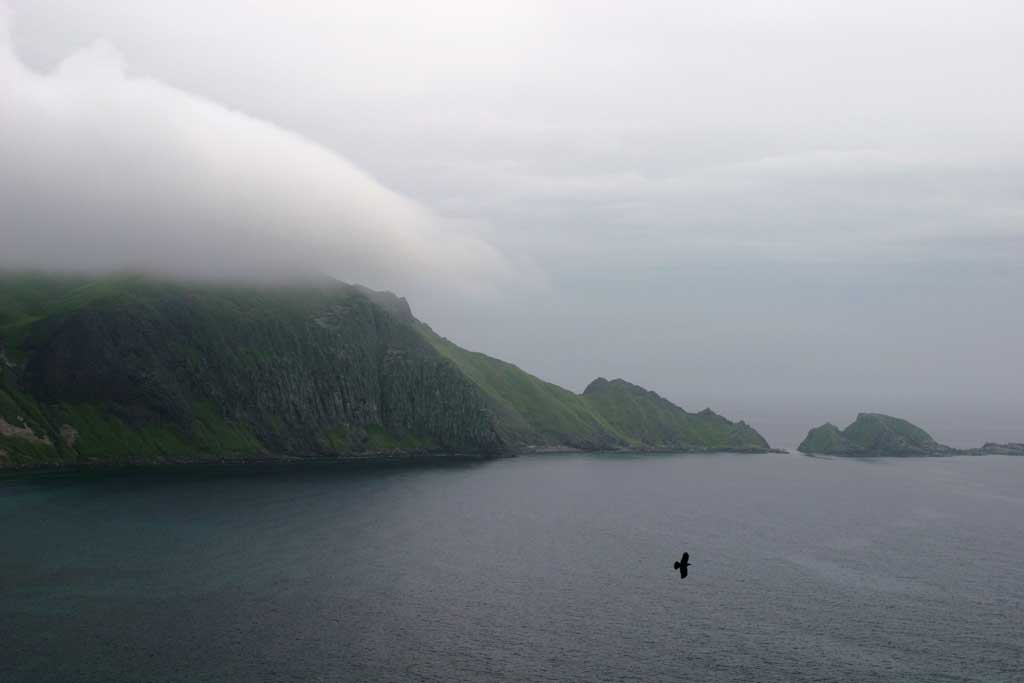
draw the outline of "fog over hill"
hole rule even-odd
[[[579,392],[598,374],[627,378],[694,412],[708,406],[746,420],[774,445],[796,445],[810,426],[868,410],[904,416],[952,447],[1023,439],[1020,378],[1024,376],[1024,193],[1024,91],[1016,83],[1024,65],[1024,7],[1005,1],[729,2],[451,2],[295,3],[7,0],[0,9],[0,266],[99,271],[136,267],[168,274],[264,278],[310,270],[400,293],[440,334]]]

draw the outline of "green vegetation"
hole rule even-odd
[[[858,456],[931,456],[956,454],[956,450],[938,443],[925,431],[905,420],[877,413],[860,413],[855,421],[842,431],[830,423],[812,429],[799,447],[800,452],[831,455]]]
[[[707,410],[695,414],[689,413],[656,394],[622,380],[597,379],[580,395],[543,381],[506,362],[479,353],[467,351],[435,333],[426,325],[419,323],[418,330],[439,352],[458,366],[484,393],[498,417],[503,436],[511,443],[521,446],[544,447],[567,446],[584,449],[724,450],[761,451],[770,449],[767,442],[744,422],[734,423]]]
[[[451,452],[498,453],[504,449],[477,389],[414,331],[404,299],[324,279],[295,284],[257,285],[180,283],[132,275],[87,279],[19,275],[0,275],[0,352],[0,415],[8,426],[0,433],[2,465],[194,461],[198,459],[327,456],[400,449]]]
[[[516,366],[480,353],[465,350],[433,332],[427,325],[420,323],[418,329],[425,339],[442,355],[454,363],[487,397],[506,438],[514,444],[537,446],[569,446],[583,448],[610,448],[622,440],[615,437],[613,429],[591,410],[582,397],[527,373]]]
[[[366,428],[367,436],[366,440],[367,446],[366,450],[373,452],[382,452],[395,450],[400,451],[436,451],[439,447],[436,441],[428,436],[418,436],[410,434],[398,435],[389,432],[379,425],[372,425]]]
[[[770,447],[760,434],[743,422],[734,423],[708,409],[695,413],[689,413],[655,393],[620,379],[610,381],[598,377],[585,390],[582,397],[586,403],[633,446],[666,449],[684,448],[698,450],[766,450]]]
[[[299,283],[272,285],[180,282],[128,274],[98,278],[8,274],[0,277],[0,467],[45,464],[113,464],[409,452],[500,454],[530,448],[709,450],[767,450],[767,444],[752,428],[705,411],[693,415],[654,394],[624,382],[597,380],[581,396],[541,380],[508,363],[457,347],[414,318],[404,298],[322,278]]]
[[[851,452],[858,447],[844,437],[840,429],[831,423],[827,423],[809,431],[806,437],[799,447],[800,452],[824,454],[834,453],[845,450]]]

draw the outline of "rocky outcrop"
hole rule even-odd
[[[8,423],[4,418],[0,417],[0,436],[24,440],[29,443],[46,446],[52,445],[48,436],[38,436],[31,427],[24,425],[20,426]]]
[[[1001,443],[987,442],[980,448],[975,450],[980,454],[1020,455],[1024,456],[1024,443],[1018,443],[1014,442],[1006,443]]]
[[[834,424],[827,423],[811,430],[798,448],[800,452],[816,454],[866,457],[889,456],[945,456],[959,454],[957,450],[936,442],[928,433],[905,420],[877,413],[860,413],[855,421],[841,432]]]
[[[825,423],[824,425],[811,429],[799,447],[799,451],[807,453],[852,455],[861,453],[864,448],[845,438],[841,430],[835,425],[831,423]]]

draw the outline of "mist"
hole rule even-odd
[[[342,157],[295,133],[151,79],[127,76],[121,55],[110,43],[98,41],[69,55],[44,75],[26,68],[13,51],[5,18],[0,26],[0,87],[5,95],[0,120],[0,202],[3,207],[4,239],[1,266],[82,272],[103,272],[129,269],[181,277],[271,279],[326,273],[351,281],[414,290],[426,283],[449,292],[467,293],[511,279],[516,273],[502,255],[466,225],[442,218],[419,203],[389,189]]]
[[[296,3],[12,0],[0,49],[0,265],[93,270],[132,267],[196,276],[316,271],[408,296],[418,317],[463,346],[489,353],[577,391],[598,375],[639,382],[693,411],[708,405],[731,418],[748,420],[775,445],[794,446],[811,426],[828,420],[843,426],[864,410],[909,418],[951,446],[976,446],[983,440],[1024,440],[1024,270],[1024,88],[1024,10],[1015,2],[644,2],[456,2]]]

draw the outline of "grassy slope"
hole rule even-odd
[[[20,429],[27,427],[39,440],[0,434],[0,465],[83,461],[158,461],[184,452],[197,459],[268,454],[267,440],[254,430],[253,419],[230,419],[224,407],[178,394],[174,378],[160,376],[168,359],[204,373],[214,385],[279,366],[294,347],[293,329],[305,327],[329,304],[337,305],[340,283],[274,287],[182,284],[129,275],[92,278],[0,274],[0,378],[0,418]],[[485,395],[504,439],[511,446],[603,448],[668,448],[747,449],[768,448],[759,434],[742,423],[734,424],[708,411],[691,415],[655,394],[621,381],[604,383],[603,390],[579,395],[537,378],[511,364],[461,348],[412,318],[404,301],[392,295],[369,293],[376,305],[384,307],[425,348],[448,360]],[[45,403],[28,394],[19,378],[34,345],[49,337],[48,322],[83,310],[100,311],[107,316],[142,312],[149,329],[141,331],[133,346],[144,353],[154,342],[164,347],[155,358],[115,357],[105,363],[157,369],[151,387],[144,380],[138,388],[139,399],[151,399],[153,391],[162,392],[156,397],[185,418],[139,420],[109,405],[88,401]],[[325,449],[335,451],[442,448],[433,437],[405,432],[393,433],[372,424],[358,433],[341,423],[318,436]],[[251,345],[239,330],[258,330],[268,338]],[[186,319],[190,337],[170,339],[165,332],[179,330]],[[73,443],[61,430],[66,423],[78,431]],[[134,334],[138,324],[132,317],[120,332]],[[182,314],[182,299],[201,303]],[[347,291],[361,300],[368,293],[351,286]],[[354,370],[364,363],[358,356],[347,359]],[[217,357],[220,367],[205,369],[209,357]],[[355,337],[352,348],[359,348],[363,340]],[[331,368],[331,372],[346,374],[348,370]]]
[[[418,329],[435,348],[461,368],[489,397],[510,441],[531,446],[622,447],[666,449],[684,448],[718,450],[763,450],[770,447],[759,434],[744,423],[733,423],[709,410],[698,413],[689,413],[654,393],[620,380],[595,380],[582,396],[543,381],[513,365],[483,354],[462,349],[421,323]]]
[[[619,379],[610,381],[600,378],[588,385],[582,398],[610,424],[621,432],[627,434],[632,442],[655,448],[669,448],[683,446],[695,449],[768,449],[768,444],[758,433],[743,422],[734,423],[708,409],[697,413],[690,413],[653,392]]]
[[[854,422],[841,431],[830,423],[812,429],[799,447],[800,452],[811,453],[847,455],[903,455],[952,453],[953,449],[937,443],[927,432],[905,420],[877,413],[860,413]]]
[[[224,419],[211,405],[200,403],[193,405],[192,423],[187,433],[168,424],[129,424],[106,405],[86,402],[63,402],[45,406],[18,386],[12,366],[24,365],[28,355],[26,350],[36,323],[91,306],[106,307],[112,310],[143,303],[158,312],[162,300],[180,285],[129,274],[98,278],[17,273],[0,275],[0,342],[9,365],[0,368],[0,418],[17,427],[25,426],[48,444],[15,436],[0,436],[0,464],[23,465],[44,462],[105,461],[157,461],[171,455],[187,452],[199,459],[261,454],[265,451],[248,426]],[[205,288],[189,286],[190,290],[210,294],[223,290],[215,284]],[[61,435],[60,430],[64,424],[74,425],[76,435],[72,438]]]
[[[895,441],[904,442],[911,446],[923,448],[932,448],[939,444],[924,430],[903,419],[875,413],[861,413],[854,422],[843,431],[844,437],[869,449],[883,446],[888,443]]]
[[[435,333],[425,324],[419,323],[418,330],[441,354],[453,362],[489,397],[508,438],[514,443],[544,446],[610,447],[627,439],[593,411],[581,396],[529,374],[514,365],[477,352],[467,351]]]
[[[379,305],[401,320],[405,301],[389,295],[327,281],[291,286],[269,286],[180,283],[133,275],[85,278],[0,272],[0,398],[0,453],[0,466],[42,463],[149,461],[186,457],[196,460],[264,456],[270,452],[251,420],[228,418],[224,410],[187,392],[178,397],[182,372],[165,371],[168,363],[189,368],[214,385],[259,373],[299,363],[346,375],[346,366],[330,365],[335,348],[325,347],[320,357],[309,358],[310,345],[301,345],[311,320],[347,301],[363,318]],[[128,316],[121,333],[140,333],[128,356],[106,359],[107,365],[134,367],[145,380],[126,403],[137,405],[152,399],[175,408],[173,417],[127,414],[123,407],[90,400],[45,401],[27,392],[25,367],[34,349],[51,334],[50,323],[84,311],[109,318]],[[368,424],[355,430],[341,423],[318,437],[325,452],[347,452],[440,449],[435,438]],[[359,354],[374,343],[356,326],[346,324],[340,336],[349,366],[367,368],[366,360]],[[402,357],[418,358],[416,347],[444,363],[411,329],[404,335],[415,344],[400,345]],[[284,414],[268,431],[298,431],[302,424]],[[74,426],[74,437],[60,433],[65,424]],[[325,332],[313,337],[337,342]],[[159,352],[147,357],[146,350],[159,346]],[[77,367],[97,365],[86,360]]]
[[[799,451],[807,453],[819,453],[824,454],[850,450],[856,447],[843,436],[840,429],[830,422],[810,430],[805,438],[798,448]]]
[[[85,279],[71,276],[54,276],[25,273],[13,275],[3,274],[0,290],[0,364],[0,418],[10,426],[31,431],[30,438],[0,433],[0,465],[58,461],[71,459],[73,455],[67,452],[61,439],[53,439],[48,418],[35,400],[23,393],[16,383],[14,370],[25,361],[26,356],[21,347],[33,323],[76,306],[81,292],[90,290]]]

